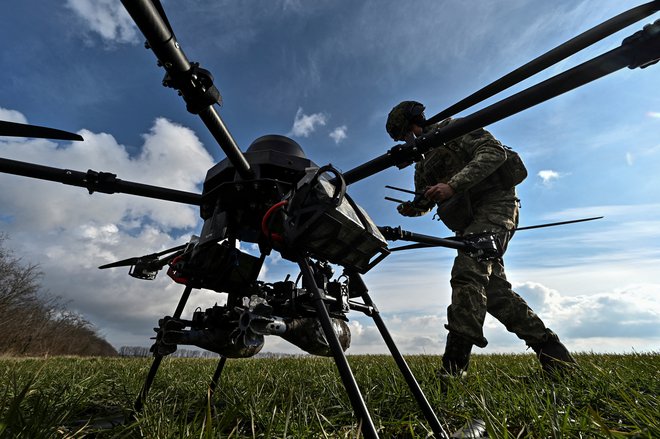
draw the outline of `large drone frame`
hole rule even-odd
[[[382,155],[344,173],[341,177],[347,186],[393,166],[401,168],[421,159],[423,154],[447,141],[493,123],[623,68],[645,68],[660,59],[660,20],[622,41],[621,46],[602,55],[445,126],[407,143],[396,145]],[[177,89],[184,99],[190,112],[198,115],[225,153],[236,171],[237,179],[248,180],[256,178],[253,170],[213,106],[222,100],[210,73],[189,61],[179,46],[159,0],[121,0],[125,7],[146,38],[147,44],[167,72],[162,84]],[[605,37],[660,10],[660,1],[656,0],[627,11],[584,33],[507,75],[433,117],[429,121],[441,120],[475,104],[536,73]],[[199,206],[205,204],[205,195],[120,180],[114,174],[94,171],[81,172],[38,165],[0,158],[0,172],[59,182],[87,188],[89,192],[124,193]],[[365,438],[378,438],[377,431],[333,327],[328,308],[335,299],[318,283],[310,252],[288,255],[300,268],[304,288],[310,296],[341,378]],[[360,297],[363,301],[348,300],[350,309],[362,312],[373,319],[390,352],[418,403],[433,432],[439,437],[448,437],[390,334],[359,273],[354,268],[346,267],[345,273],[351,280],[352,298]],[[478,257],[498,257],[497,249],[488,237],[472,240],[443,239],[408,232],[396,227],[378,227],[387,240],[403,239],[427,246],[440,246],[471,251]],[[0,126],[0,135],[28,136],[76,140],[74,134],[37,127],[3,122]],[[135,404],[136,411],[141,410],[164,355],[157,352]],[[179,320],[194,286],[187,284],[172,317]],[[215,390],[227,358],[222,355],[210,383],[211,392]],[[147,262],[158,261],[159,254],[148,255]],[[124,261],[134,265],[142,261],[138,258]],[[182,246],[174,249],[177,255],[184,251]]]

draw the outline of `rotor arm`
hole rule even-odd
[[[421,246],[437,246],[461,250],[478,260],[489,260],[501,258],[503,254],[503,249],[496,233],[483,233],[470,235],[462,237],[448,238],[441,238],[403,230],[399,227],[394,228],[387,226],[383,227],[377,227],[387,240],[396,240],[400,239],[410,241],[417,243]]]
[[[391,241],[402,240],[425,244],[461,250],[471,250],[472,246],[468,243],[460,240],[448,238],[443,238],[421,234],[401,229],[401,227],[379,226],[379,230],[386,240]]]
[[[161,7],[157,7],[152,0],[121,0],[124,6],[147,40],[147,47],[152,49],[157,58],[159,63],[167,72],[163,81],[163,85],[177,89],[186,102],[188,111],[199,116],[242,178],[248,179],[253,177],[253,173],[249,164],[219,115],[212,104],[221,103],[220,94],[213,83],[213,77],[209,71],[200,68],[198,63],[191,63],[181,49]]]
[[[452,123],[429,134],[415,139],[415,155],[429,151],[441,142],[445,142],[468,133],[481,127],[491,124],[553,98],[626,67],[631,69],[639,67],[646,67],[657,62],[660,57],[660,19],[653,24],[645,26],[644,29],[623,40],[622,45],[608,52],[502,100],[470,115],[456,120]]]
[[[591,45],[660,10],[660,0],[655,0],[648,3],[635,7],[616,16],[584,32],[570,40],[560,45],[509,73],[428,119],[427,124],[433,124],[452,116],[510,87],[559,62]]]
[[[87,188],[90,194],[100,192],[109,194],[122,193],[198,206],[202,204],[202,196],[199,194],[166,188],[117,179],[115,174],[90,170],[83,172],[46,166],[0,158],[0,172],[44,180],[59,182],[63,184]]]
[[[392,166],[404,167],[419,159],[423,154],[446,142],[480,128],[496,122],[626,67],[633,69],[639,67],[644,68],[657,62],[660,58],[660,19],[654,23],[646,26],[644,29],[625,39],[621,46],[513,95],[465,117],[456,120],[450,124],[419,137],[408,143],[397,145],[384,154],[342,174],[347,185],[375,174]]]

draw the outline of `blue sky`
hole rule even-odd
[[[382,154],[393,145],[384,129],[387,113],[399,100],[422,100],[431,115],[524,63],[585,30],[640,3],[629,1],[420,1],[408,4],[392,1],[189,1],[163,3],[182,47],[189,58],[212,72],[225,104],[218,110],[242,150],[260,135],[274,133],[292,136],[317,164],[331,163],[343,171]],[[657,351],[660,347],[660,263],[660,136],[659,65],[642,70],[625,69],[486,128],[498,138],[521,153],[531,174],[517,189],[522,200],[521,226],[600,215],[601,221],[518,233],[505,257],[510,281],[571,350],[605,352]],[[0,156],[83,171],[90,169],[117,173],[119,178],[197,192],[207,169],[225,156],[197,118],[187,113],[180,97],[160,85],[163,74],[118,0],[23,1],[4,9],[1,19],[0,119],[45,125],[82,133],[85,143],[0,138]],[[147,345],[157,319],[173,312],[181,289],[162,274],[152,283],[130,279],[123,269],[97,271],[97,265],[182,244],[200,229],[199,213],[192,207],[122,195],[87,194],[83,189],[0,174],[0,230],[7,232],[17,253],[42,266],[45,286],[87,317],[113,345]],[[450,295],[448,277],[454,253],[446,248],[393,254],[365,276],[373,296],[402,350],[407,353],[441,353],[444,346],[446,309]],[[445,237],[450,232],[429,216],[411,219],[398,216],[385,185],[412,187],[412,169],[392,169],[350,186],[350,194],[378,223]],[[623,39],[658,17],[658,13],[512,89],[517,91],[619,45]],[[386,352],[370,319],[350,314],[354,341],[349,353]],[[485,330],[490,343],[484,352],[523,352],[524,344],[489,318]],[[296,269],[275,256],[268,261],[263,278],[277,281]],[[194,293],[188,310],[222,301],[222,295],[202,291]],[[297,348],[270,337],[265,350],[298,352]]]

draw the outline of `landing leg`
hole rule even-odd
[[[405,379],[423,414],[436,436],[440,438],[448,438],[448,435],[441,425],[412,372],[409,368],[407,364],[386,327],[384,322],[380,315],[378,310],[368,293],[368,289],[361,278],[357,273],[351,273],[350,279],[351,290],[360,294],[367,308],[366,314],[372,317],[391,354]]]
[[[341,378],[348,395],[354,411],[361,425],[361,430],[364,437],[369,439],[378,437],[376,430],[367,408],[339,341],[334,331],[330,317],[323,299],[324,295],[323,291],[319,288],[314,278],[308,259],[304,258],[299,261],[299,265],[302,273],[304,286],[313,299],[317,314],[325,335],[330,347]]]
[[[221,374],[227,359],[225,356],[221,356],[221,357],[217,366],[215,372],[209,385],[210,394],[212,398],[219,381],[220,377]]]
[[[134,410],[139,413],[142,409],[145,401],[156,374],[164,356],[160,354],[156,351],[154,354],[154,358],[151,367],[136,401],[134,405]],[[175,311],[173,317],[178,319],[179,317],[180,319],[193,287],[186,286]]]

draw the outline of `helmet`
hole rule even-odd
[[[386,125],[386,129],[388,133],[394,140],[399,141],[404,140],[404,136],[410,129],[411,124],[423,125],[425,121],[424,111],[425,109],[424,105],[415,101],[403,101],[394,107],[389,113]]]

